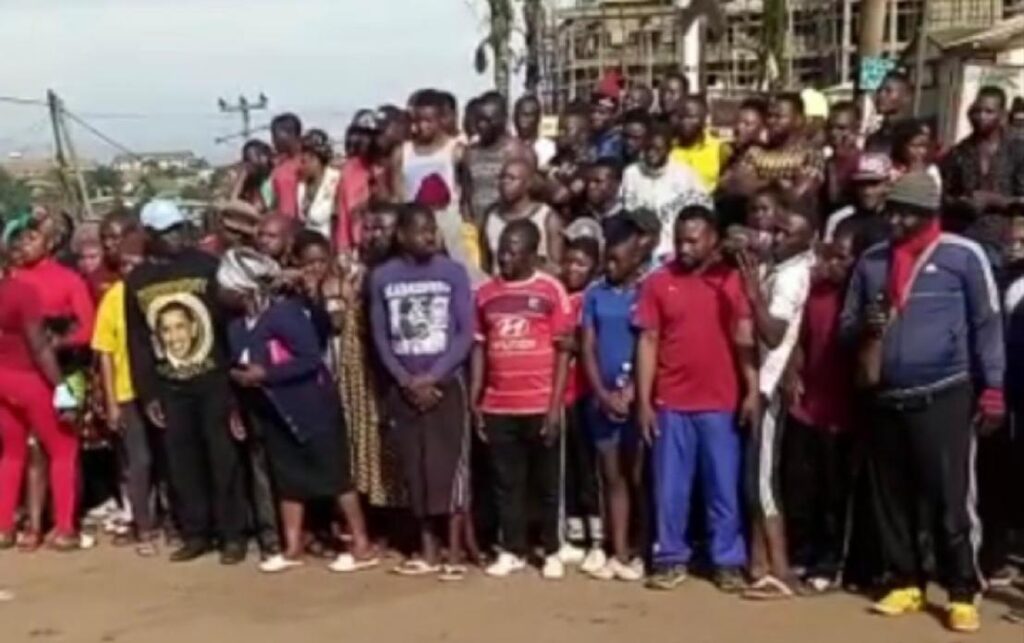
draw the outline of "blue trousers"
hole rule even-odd
[[[652,455],[657,532],[653,558],[657,566],[688,564],[693,551],[686,541],[692,489],[695,477],[699,472],[704,493],[710,544],[710,557],[715,567],[738,567],[746,564],[746,549],[743,535],[740,499],[740,482],[742,449],[734,412],[702,412],[692,413],[660,410],[657,417],[659,435],[653,444]]]

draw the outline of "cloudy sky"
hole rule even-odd
[[[417,86],[444,86],[465,97],[483,89],[487,81],[472,70],[472,51],[484,32],[484,14],[476,0],[0,0],[0,97],[42,98],[51,87],[65,100],[68,108],[134,151],[193,149],[217,161],[235,156],[235,145],[215,145],[214,138],[240,129],[239,116],[218,114],[217,99],[267,94],[272,110],[254,115],[255,125],[265,123],[273,111],[294,110],[308,123],[339,133],[355,108],[402,100]],[[0,154],[46,155],[50,152],[48,124],[44,108],[15,106],[0,101]],[[117,152],[81,129],[72,131],[83,154],[104,159]]]

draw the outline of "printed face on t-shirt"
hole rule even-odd
[[[401,356],[435,355],[445,352],[449,333],[449,307],[451,303],[451,285],[445,281],[431,280],[430,281],[400,282],[389,284],[384,288],[384,296],[388,312],[389,332],[395,354]]]

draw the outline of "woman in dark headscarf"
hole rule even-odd
[[[323,363],[319,336],[303,305],[297,299],[273,296],[272,289],[280,276],[280,267],[272,259],[247,248],[228,250],[218,271],[218,281],[228,303],[243,313],[228,326],[233,363],[232,378],[241,389],[242,401],[254,422],[259,422],[277,487],[285,544],[284,552],[261,562],[260,570],[268,573],[281,572],[302,564],[303,545],[302,532],[305,503],[316,499],[333,498],[345,517],[353,539],[352,553],[341,553],[329,567],[334,572],[352,572],[376,566],[378,562],[368,541],[363,514],[351,478],[346,431],[338,394]]]

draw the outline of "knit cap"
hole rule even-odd
[[[904,175],[894,182],[886,200],[891,204],[897,204],[911,207],[931,212],[936,212],[940,209],[941,191],[937,182],[929,173],[921,171],[914,171]]]

